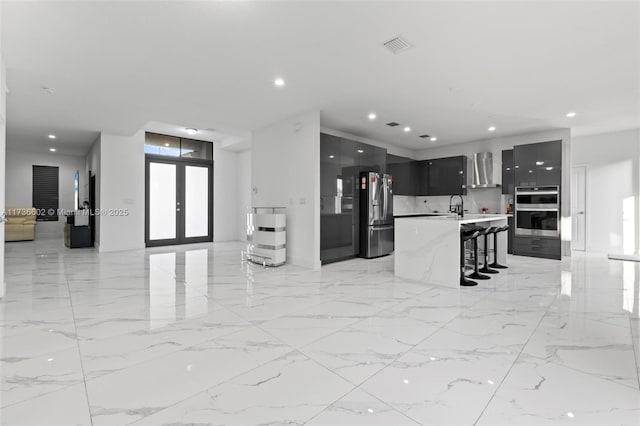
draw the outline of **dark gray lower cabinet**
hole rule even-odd
[[[518,255],[555,259],[561,259],[561,242],[559,238],[530,237],[526,236],[514,236],[513,254]]]
[[[508,225],[509,227],[507,231],[508,233],[507,237],[508,237],[507,241],[508,245],[508,252],[509,254],[513,254],[514,237],[515,227],[515,220],[513,216],[509,216],[507,220],[508,220]]]
[[[321,214],[321,257],[322,263],[327,263],[355,256],[355,245],[354,227],[351,213],[346,213],[342,214]]]

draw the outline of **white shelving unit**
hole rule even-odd
[[[247,214],[247,250],[243,253],[243,257],[247,260],[267,266],[278,266],[286,263],[286,215],[284,207],[252,207],[252,213]]]

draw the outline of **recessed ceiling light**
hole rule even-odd
[[[50,139],[56,139],[56,135],[52,134],[49,134],[48,137]]]
[[[362,153],[365,152],[361,149],[358,149],[357,151],[358,153]]]
[[[530,173],[533,173],[533,171],[531,170],[527,171]]]
[[[404,132],[410,132],[411,130],[412,129],[408,126],[407,126],[403,128]]]
[[[509,167],[507,167],[506,170],[509,171],[512,169]]]
[[[56,148],[50,148],[49,150],[52,152],[56,152]]]
[[[276,78],[274,81],[275,86],[280,87],[284,86],[285,84],[285,82],[283,78]]]
[[[335,157],[335,155],[330,155],[329,157],[330,159],[334,159]]]
[[[494,126],[490,126],[488,129],[488,131],[492,132],[496,130],[496,127]]]
[[[433,142],[437,141],[437,137],[432,137],[431,136],[430,141]]]
[[[549,166],[549,167],[544,168],[549,171],[553,170],[553,167]]]
[[[198,133],[198,130],[193,128],[187,128],[185,129],[187,134],[192,136]]]
[[[369,120],[375,120],[377,116],[376,115],[375,113],[370,113],[368,116]]]
[[[171,145],[169,143],[165,143],[164,145],[165,147],[169,147]]]
[[[574,112],[568,112],[566,115],[567,118],[572,118],[576,116],[576,113]]]
[[[544,161],[536,161],[536,165],[540,166],[544,164]]]

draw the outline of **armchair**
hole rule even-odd
[[[5,241],[18,241],[35,240],[36,212],[34,208],[7,208],[5,211],[6,222],[5,227]]]

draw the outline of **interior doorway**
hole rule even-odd
[[[147,247],[166,245],[206,242],[213,242],[213,162],[207,161],[160,157],[146,155],[146,191],[145,242]]]
[[[587,169],[585,165],[571,167],[571,189],[572,241],[572,250],[585,251],[586,247],[586,178]]]

